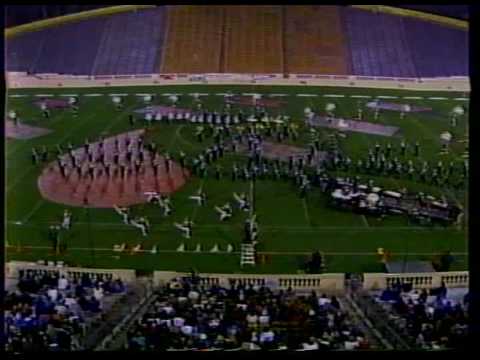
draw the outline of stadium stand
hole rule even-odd
[[[337,350],[367,349],[372,347],[364,332],[353,322],[351,317],[343,308],[340,299],[335,296],[319,295],[314,292],[299,294],[292,291],[273,291],[267,287],[238,284],[233,284],[228,288],[217,286],[202,286],[196,277],[175,279],[157,292],[158,296],[153,305],[134,325],[128,332],[127,349],[132,350],[243,350]]]
[[[469,63],[468,46],[468,32],[453,28],[438,26],[432,23],[417,20],[409,18],[403,18],[406,37],[411,49],[411,54],[418,76],[425,77],[460,76],[469,74],[468,63]],[[432,37],[438,39],[437,41],[432,41]]]
[[[164,6],[74,22],[19,35],[7,40],[7,70],[12,71],[24,71],[32,73],[66,73],[76,75],[113,75],[171,73],[310,73],[333,75],[354,75],[394,77],[421,77],[464,76],[468,74],[468,31],[422,20],[349,7],[343,8],[331,6],[263,6],[254,8],[250,6],[209,7],[201,6]],[[433,35],[439,41],[431,41]]]
[[[468,324],[468,288],[452,288],[448,289],[443,282],[440,287],[432,288],[413,288],[411,283],[403,283],[399,281],[383,290],[364,292],[354,297],[356,302],[379,330],[385,334],[389,334],[389,341],[398,349],[436,350],[445,349],[463,349],[466,345]]]
[[[33,69],[34,73],[54,73],[79,75],[91,73],[96,54],[98,49],[100,36],[103,32],[105,25],[105,18],[97,18],[86,22],[80,22],[68,24],[64,26],[56,27],[44,30],[44,40],[41,46],[41,51],[37,61]]]
[[[225,64],[224,68],[226,73],[283,73],[282,27],[282,10],[280,6],[262,6],[258,7],[242,6],[228,6],[226,10],[225,57]]]
[[[162,56],[162,52],[165,28],[165,11],[164,7],[161,7],[153,9],[143,10],[135,12],[121,14],[108,18],[105,27],[93,68],[92,73],[105,75],[116,74],[150,74],[156,72],[160,60]]]
[[[35,64],[41,53],[43,42],[46,41],[47,31],[41,31],[37,32],[30,32],[16,38],[6,43],[6,66],[9,71],[23,71],[31,73],[35,73]]]
[[[377,76],[390,76],[413,77],[417,76],[414,64],[411,58],[409,46],[403,26],[403,19],[400,17],[382,14],[376,14],[372,12],[350,8],[344,9],[345,25],[348,36],[349,44],[351,55],[352,73],[356,75]]]
[[[4,313],[6,329],[6,347],[7,351],[15,352],[55,350],[83,350],[88,332],[95,321],[102,318],[102,314],[109,310],[118,299],[126,294],[126,285],[119,279],[86,273],[67,276],[56,271],[32,270],[20,270],[18,279],[17,290],[6,293]]]
[[[410,18],[378,13],[350,8],[344,9],[345,23],[351,53],[352,73],[356,75],[377,76],[422,77],[451,76],[459,76],[468,74],[468,33],[464,31]],[[433,36],[439,41],[431,41]]]
[[[160,67],[160,73],[215,73],[220,72],[220,63],[222,36],[222,30],[224,15],[224,11],[223,7],[217,6],[212,7],[200,6],[175,6],[170,8],[168,19],[168,27],[166,37],[164,61]]]
[[[348,50],[345,45],[346,44],[340,8],[333,6],[292,6],[290,7],[285,7],[285,42],[287,62],[288,64],[286,71],[287,73],[310,74],[339,74],[337,75],[349,74],[348,54]]]

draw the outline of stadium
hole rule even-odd
[[[426,9],[372,5],[332,6],[277,6],[33,5],[7,7],[5,69],[7,90],[5,122],[6,149],[6,305],[7,352],[54,350],[327,350],[436,349],[463,347],[468,313],[468,163],[469,75],[468,22],[461,5]]]

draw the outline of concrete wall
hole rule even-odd
[[[29,75],[17,72],[8,72],[6,77],[7,81],[7,88],[61,88],[130,86],[199,85],[219,84],[230,85],[259,85],[326,86],[360,88],[371,88],[413,90],[418,91],[445,91],[466,93],[470,91],[470,82],[468,77],[434,78],[425,79],[411,78],[395,78],[356,76],[318,75],[308,75],[296,74],[285,78],[280,74],[204,74],[200,75],[182,74],[121,75],[111,76],[75,76],[51,74],[43,74]]]

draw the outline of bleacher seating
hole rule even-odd
[[[468,76],[468,31],[422,20],[349,7],[345,8],[311,6],[291,7],[287,6],[237,7],[179,6],[161,7],[83,20],[16,36],[7,40],[6,64],[9,71],[22,71],[34,73],[58,73],[78,75],[119,75],[167,73],[298,73],[395,77]]]
[[[151,308],[142,316],[128,332],[127,349],[134,351],[145,350],[202,350],[328,350],[365,349],[370,347],[369,342],[362,331],[343,308],[339,300],[334,296],[318,295],[314,292],[301,294],[291,291],[274,291],[265,286],[233,284],[226,288],[216,285],[205,286],[197,277],[186,277],[173,280],[158,291],[158,297]]]
[[[468,303],[468,289],[447,289],[444,284],[439,288],[427,290],[414,290],[407,284],[401,285],[399,283],[380,292],[374,292],[372,295],[374,299],[383,309],[388,316],[389,321],[398,332],[413,348],[427,350],[452,349],[462,349],[466,344],[467,335]]]
[[[111,276],[84,273],[68,276],[61,274],[59,270],[19,270],[17,290],[6,293],[4,311],[6,350],[13,353],[20,353],[34,351],[60,351],[83,350],[84,340],[89,329],[89,325],[111,307],[126,290],[126,285],[119,279],[115,279]]]

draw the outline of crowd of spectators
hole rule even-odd
[[[390,319],[400,333],[407,335],[409,341],[415,348],[427,350],[454,349],[460,349],[466,346],[468,323],[468,291],[463,298],[458,300],[448,296],[448,290],[444,284],[439,288],[429,290],[412,290],[411,285],[398,283],[386,289],[376,299],[390,315]]]
[[[15,291],[4,293],[4,318],[6,350],[14,353],[46,351],[59,351],[82,350],[81,338],[85,335],[87,321],[102,312],[105,297],[112,294],[125,292],[125,286],[121,280],[95,274],[77,274],[73,276],[62,275],[57,271],[31,270],[20,270],[19,275],[19,280]]]
[[[127,334],[127,348],[132,351],[145,350],[243,350],[333,350],[369,349],[370,345],[362,331],[353,323],[335,296],[318,295],[313,291],[309,294],[297,294],[291,290],[283,291],[272,291],[269,287],[233,284],[227,288],[216,286],[204,286],[193,278],[184,278],[172,281],[158,292],[158,297],[146,314],[137,321]]]

